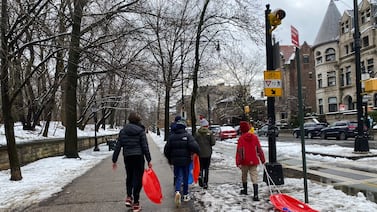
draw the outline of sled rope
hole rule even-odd
[[[267,177],[267,184],[269,188],[270,193],[271,195],[273,194],[272,190],[272,186],[276,189],[279,194],[281,194],[281,192],[272,179],[267,170],[265,165],[262,163],[261,162],[259,156],[258,158],[259,160],[262,165],[264,171]]]

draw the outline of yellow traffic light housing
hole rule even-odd
[[[269,14],[268,15],[268,19],[271,27],[272,27],[270,31],[271,32],[276,29],[277,26],[281,24],[282,19],[284,19],[286,15],[285,11],[281,9],[277,9],[275,10]]]
[[[244,111],[246,114],[250,113],[250,109],[249,106],[244,106]]]

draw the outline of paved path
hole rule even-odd
[[[125,173],[122,156],[120,156],[118,164],[118,169],[114,172],[111,167],[111,157],[107,158],[99,164],[79,178],[75,179],[72,183],[65,187],[63,191],[44,201],[38,204],[34,205],[23,211],[32,212],[105,212],[132,211],[124,205],[125,189]],[[164,198],[162,204],[155,204],[148,200],[143,190],[141,192],[141,197],[140,201],[143,211],[164,212],[176,211],[179,212],[194,211],[191,203],[182,202],[182,206],[178,209],[174,206],[174,200],[173,173],[165,158],[161,153],[159,149],[153,141],[149,140],[153,168],[159,178],[163,193]]]

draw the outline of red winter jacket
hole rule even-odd
[[[238,140],[236,156],[236,164],[237,166],[242,165],[257,165],[259,164],[258,155],[262,163],[265,163],[265,157],[258,138],[255,134],[252,134],[248,132],[242,134]]]

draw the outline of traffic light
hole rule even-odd
[[[277,9],[275,10],[269,14],[268,13],[268,17],[270,25],[273,28],[269,31],[271,32],[276,29],[277,26],[281,24],[281,20],[284,19],[284,18],[286,15],[285,11],[281,9]]]
[[[247,115],[250,111],[250,110],[249,106],[244,106],[244,111]]]

